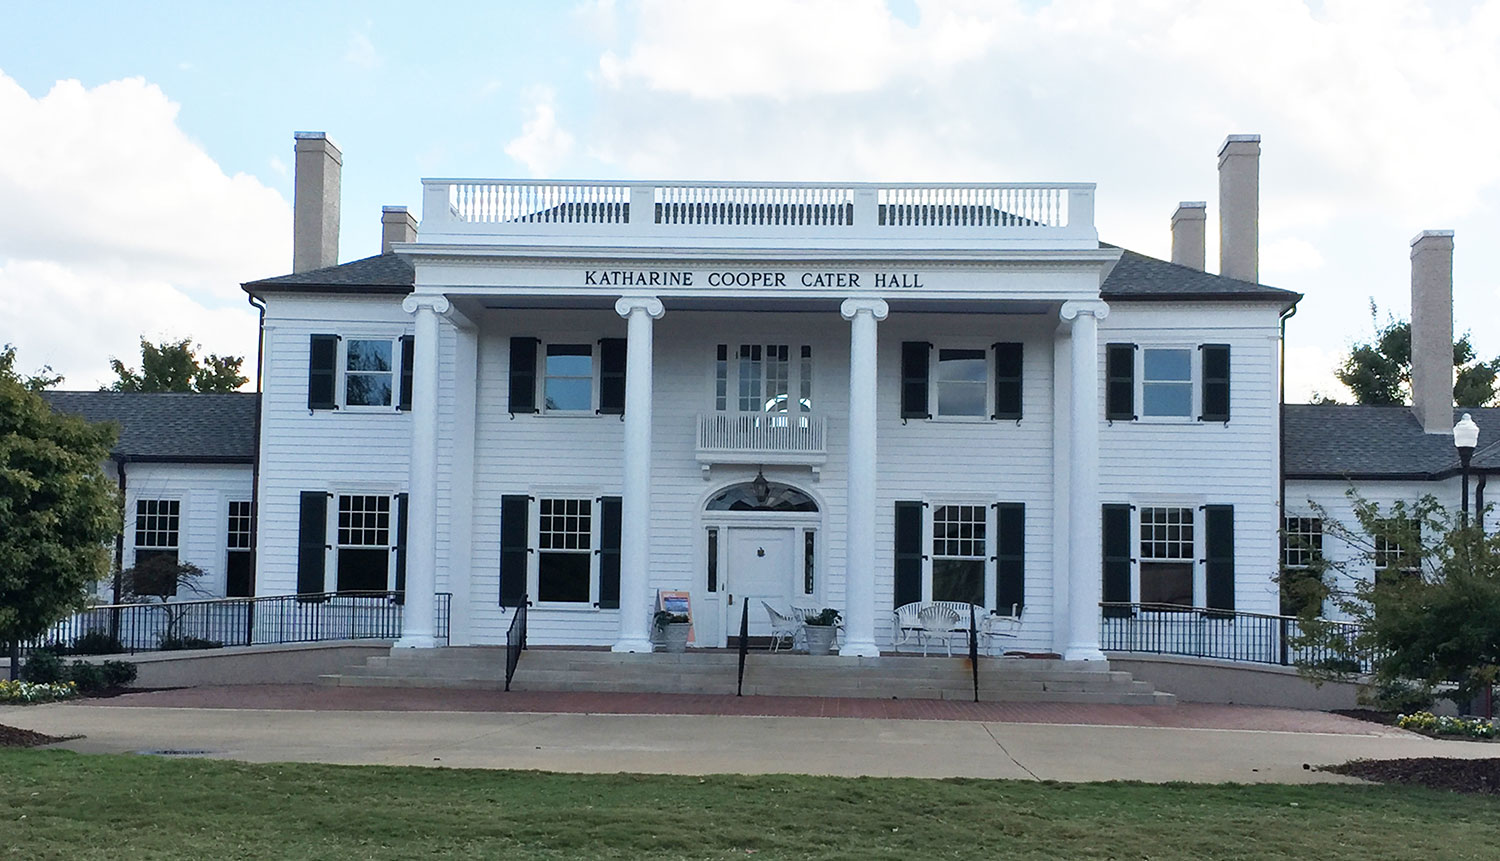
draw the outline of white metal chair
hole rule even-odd
[[[935,604],[931,604],[920,609],[916,615],[923,641],[923,656],[927,655],[927,644],[933,637],[941,637],[945,644],[947,655],[952,656],[951,648],[952,644],[951,637],[960,620],[960,614],[952,608]]]
[[[800,615],[790,615],[780,612],[763,599],[762,604],[768,615],[772,631],[772,652],[778,651],[785,639],[787,649],[795,649],[798,638],[802,636],[804,616]]]
[[[1024,606],[1017,604],[1011,606],[1011,612],[1009,616],[986,613],[981,619],[978,630],[981,646],[985,654],[989,655],[995,640],[1014,641],[1018,639],[1023,623]]]
[[[899,653],[901,645],[914,642],[920,645],[922,641],[922,627],[918,619],[919,611],[926,605],[919,602],[913,602],[898,607],[894,610],[895,624],[893,647]]]

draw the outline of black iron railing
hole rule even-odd
[[[529,603],[528,596],[524,595],[517,604],[506,636],[507,646],[506,656],[505,691],[509,691],[511,683],[522,653],[526,649],[527,621]]]
[[[359,639],[396,640],[402,635],[402,594],[394,592],[342,592],[258,597],[180,601],[95,606],[55,624],[46,635],[21,646],[24,655],[41,648],[78,649],[118,644],[120,650],[131,653],[168,649],[264,645]],[[451,593],[435,593],[434,637],[443,642],[448,641],[451,615]]]
[[[1215,610],[1174,605],[1104,602],[1100,633],[1103,651],[1153,653],[1286,666],[1303,664],[1347,672],[1371,672],[1373,658],[1356,644],[1363,627],[1356,623],[1319,620],[1333,635],[1317,646],[1299,645],[1303,625],[1297,617]]]
[[[979,657],[977,624],[974,604],[970,604],[969,637],[969,657],[971,666],[973,685],[974,702],[980,702],[979,689]]]
[[[738,641],[738,667],[737,696],[742,696],[745,666],[748,652],[748,624],[749,602],[744,600]]]

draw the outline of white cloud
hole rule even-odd
[[[228,175],[176,125],[177,105],[144,79],[126,79],[87,89],[76,81],[60,81],[43,97],[34,98],[0,72],[0,182],[0,342],[15,343],[25,366],[49,364],[68,377],[67,386],[88,388],[108,381],[108,357],[137,361],[139,337],[192,337],[209,352],[243,355],[253,363],[256,320],[237,284],[286,270],[290,256],[290,207],[277,193],[246,174]]]
[[[1346,387],[1335,377],[1334,372],[1342,360],[1344,352],[1315,346],[1300,345],[1289,345],[1286,349],[1286,402],[1291,403],[1309,403],[1315,394],[1347,403],[1352,402],[1352,396]]]
[[[351,34],[346,45],[344,60],[349,63],[364,69],[373,69],[382,64],[383,60],[367,34],[362,32],[356,32]]]
[[[571,156],[574,144],[574,136],[558,124],[554,103],[555,94],[548,88],[534,88],[528,95],[532,103],[530,117],[523,123],[521,134],[509,142],[504,149],[505,153],[523,164],[533,176],[548,175]]]

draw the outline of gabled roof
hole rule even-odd
[[[403,294],[411,292],[414,282],[414,270],[410,263],[393,253],[377,255],[334,266],[243,283],[242,288],[251,294],[285,290],[311,292],[352,292],[378,294]]]
[[[1101,297],[1108,301],[1184,300],[1188,299],[1205,300],[1277,301],[1288,307],[1300,300],[1302,295],[1295,292],[1251,282],[1224,277],[1144,255],[1124,249],[1121,258],[1101,287]],[[1102,242],[1100,247],[1115,247]]]
[[[1126,250],[1100,289],[1102,298],[1112,301],[1222,300],[1273,301],[1288,307],[1301,299],[1301,293],[1223,277]],[[410,292],[414,283],[414,270],[410,263],[395,254],[383,254],[315,270],[247,282],[241,287],[252,294],[282,291],[305,292],[345,292],[400,295]],[[1116,247],[1101,242],[1102,249]]]
[[[128,393],[108,391],[46,391],[41,394],[54,410],[79,416],[91,422],[112,422],[119,426],[119,439],[111,455],[133,461],[196,463],[252,463],[255,457],[256,393],[199,394],[195,393]]]
[[[1461,467],[1451,434],[1425,434],[1409,406],[1290,404],[1285,407],[1284,448],[1286,478],[1316,479],[1396,479],[1435,480],[1457,475]],[[1500,408],[1456,408],[1455,421],[1468,412],[1481,429],[1481,441],[1471,460],[1471,469],[1500,473]]]

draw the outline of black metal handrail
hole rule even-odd
[[[265,645],[363,639],[394,640],[402,636],[402,593],[391,591],[348,591],[271,596],[102,605],[94,606],[53,625],[45,635],[22,645],[23,655],[44,648],[72,651],[88,645],[79,641],[87,637],[95,648],[104,643],[126,653],[159,651],[165,649]],[[434,594],[434,636],[445,643],[450,637],[451,592]]]
[[[742,696],[745,666],[748,650],[748,622],[749,602],[744,600],[738,643],[738,669],[737,696]]]
[[[507,630],[506,639],[507,646],[506,657],[505,685],[504,690],[508,692],[522,653],[526,648],[527,624],[529,597],[524,594],[516,606],[512,620]]]
[[[977,624],[974,605],[970,603],[969,648],[969,655],[973,679],[974,702],[980,702],[979,689],[979,660]]]
[[[1176,605],[1130,602],[1102,602],[1100,641],[1103,651],[1150,653],[1285,666],[1304,665],[1351,672],[1370,673],[1374,658],[1356,644],[1364,626],[1354,622],[1319,620],[1317,624],[1330,627],[1335,643],[1308,645],[1298,643],[1303,633],[1301,620],[1296,617]]]

